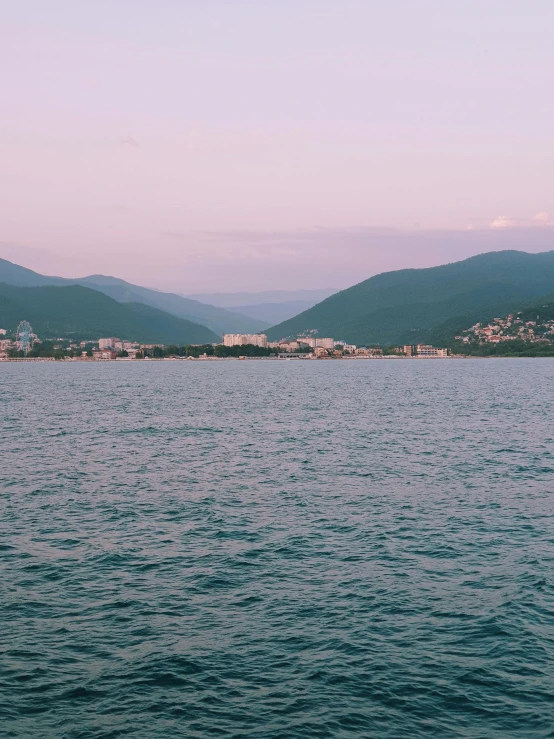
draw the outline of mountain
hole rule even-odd
[[[73,338],[77,340],[95,340],[101,337],[113,336],[143,343],[184,344],[214,343],[218,337],[208,328],[177,317],[142,303],[120,303],[94,289],[78,285],[58,286],[21,287],[0,283],[0,326],[14,332],[20,320],[28,320],[39,338]]]
[[[328,336],[358,344],[400,344],[429,339],[431,330],[450,320],[456,326],[458,319],[480,320],[482,314],[496,313],[500,315],[530,303],[533,299],[552,292],[554,288],[554,251],[532,254],[519,251],[501,251],[487,253],[458,262],[426,269],[408,269],[380,274],[333,295],[304,312],[267,330],[268,337],[272,340],[314,331],[320,336]]]
[[[513,309],[508,315],[483,316],[477,321],[459,320],[448,322],[430,331],[431,336],[436,332],[439,342],[448,347],[456,354],[466,354],[478,356],[554,356],[554,295],[550,294],[539,300],[535,299],[534,304],[518,311]]]
[[[187,297],[217,306],[239,310],[245,306],[254,307],[261,304],[290,303],[288,302],[303,301],[314,305],[337,292],[337,288],[319,288],[321,289],[281,290],[254,292],[218,293],[188,295]]]
[[[160,309],[182,318],[207,326],[219,335],[223,333],[258,333],[269,327],[271,323],[211,305],[202,303],[173,293],[166,293],[131,284],[117,278],[94,275],[74,281],[78,284],[86,285],[98,290],[120,302],[141,302]]]
[[[172,293],[167,293],[135,285],[114,277],[99,275],[94,275],[82,278],[70,279],[53,276],[45,276],[0,258],[0,282],[22,287],[45,286],[79,285],[91,288],[107,295],[120,303],[139,302],[172,314],[183,319],[206,326],[219,335],[223,333],[255,333],[265,330],[271,323],[213,306]]]
[[[317,301],[293,300],[280,303],[262,303],[258,304],[241,306],[236,308],[237,312],[255,318],[266,321],[269,326],[285,321],[312,307]]]

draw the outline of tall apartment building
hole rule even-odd
[[[110,337],[106,338],[101,338],[98,340],[99,348],[102,350],[115,348],[117,344],[121,344],[121,339],[114,337]]]
[[[244,345],[249,344],[262,347],[267,347],[267,336],[264,334],[223,334],[223,345],[231,347],[231,346]]]
[[[283,341],[278,344],[280,351],[285,352],[295,352],[300,348],[300,344],[298,341],[294,341],[286,342],[288,341]]]
[[[317,337],[315,346],[320,348],[329,349],[334,349],[335,344],[333,338],[318,338]]]
[[[299,343],[307,345],[313,348],[334,349],[335,343],[333,338],[304,337],[303,337],[298,337],[297,340]]]

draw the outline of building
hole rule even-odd
[[[315,346],[319,348],[330,349],[334,349],[335,343],[332,338],[316,338]]]
[[[342,342],[336,342],[331,338],[305,337],[298,337],[297,340],[300,343],[310,346],[312,349],[317,347],[327,349],[334,349],[336,343],[344,343]]]
[[[0,339],[0,359],[6,359],[8,350],[14,348],[14,342],[9,339]]]
[[[94,349],[93,352],[93,360],[111,360],[116,358],[116,352],[110,349]]]
[[[98,345],[100,350],[107,349],[115,349],[118,344],[121,344],[121,339],[114,337],[110,337],[108,338],[100,338],[98,341]]]
[[[360,347],[355,350],[355,356],[382,357],[383,355],[383,350],[379,348],[370,348]]]
[[[352,344],[348,344],[345,342],[341,340],[342,341],[336,341],[334,346],[338,346],[342,347],[342,351],[350,353],[354,353],[356,351],[357,347],[357,346]]]
[[[417,357],[427,357],[442,358],[448,356],[448,350],[445,348],[436,348],[430,345],[417,345]]]
[[[267,346],[267,336],[264,334],[223,334],[223,345],[228,347],[244,345],[253,345],[266,348]]]
[[[300,343],[297,341],[291,341],[289,342],[283,341],[279,343],[279,350],[283,352],[297,352],[300,347]]]
[[[443,358],[448,356],[448,350],[445,348],[436,348],[431,345],[418,344],[418,345],[404,345],[404,351],[407,356],[416,357],[439,358]]]

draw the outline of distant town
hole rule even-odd
[[[44,340],[35,334],[27,321],[21,321],[12,338],[8,334],[8,329],[0,329],[0,361],[21,360],[47,360],[96,361],[154,359],[236,359],[259,358],[288,359],[309,359],[374,358],[445,358],[449,356],[448,349],[422,344],[392,347],[385,351],[378,347],[361,347],[328,337],[300,336],[293,340],[284,340],[277,342],[268,342],[266,334],[224,334],[222,343],[208,344],[191,344],[183,346],[156,344],[143,344],[116,337],[101,337],[94,341],[72,341],[62,338]]]
[[[494,318],[490,323],[478,323],[463,331],[463,333],[455,338],[465,344],[475,343],[480,344],[496,344],[511,341],[524,341],[528,343],[552,343],[554,339],[554,319],[541,320],[539,315],[533,320],[527,320],[522,311],[515,314],[511,314],[503,318]]]

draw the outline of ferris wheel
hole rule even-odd
[[[18,324],[16,335],[17,347],[27,355],[32,346],[32,338],[33,340],[32,328],[28,321],[24,320]]]

